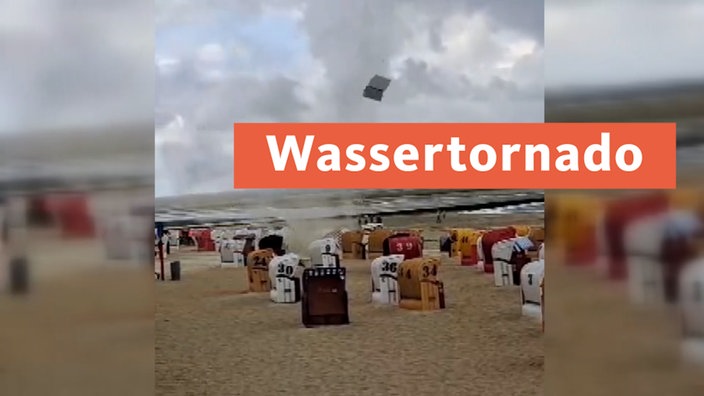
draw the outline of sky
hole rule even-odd
[[[101,125],[93,130],[97,133],[112,130],[107,125],[118,122],[142,122],[151,120],[153,114],[154,92],[153,56],[154,52],[154,8],[151,3],[140,0],[73,1],[69,7],[65,0],[0,0],[0,137],[5,134],[45,132],[68,128]]]
[[[41,128],[101,125],[95,132],[110,131],[104,125],[113,121],[150,120],[154,114],[154,79],[158,84],[160,121],[177,112],[194,125],[187,86],[198,92],[201,119],[216,109],[202,104],[205,90],[217,97],[216,89],[205,83],[155,75],[155,49],[161,68],[192,76],[173,62],[192,65],[200,48],[214,43],[199,62],[216,64],[220,44],[228,60],[228,73],[238,75],[222,91],[238,91],[219,106],[235,106],[256,118],[271,118],[277,102],[267,102],[267,111],[249,111],[266,97],[280,91],[295,91],[297,96],[314,95],[318,100],[315,106],[285,108],[294,116],[317,119],[319,113],[331,117],[336,112],[352,118],[400,119],[406,111],[432,118],[426,102],[435,102],[432,119],[471,108],[464,119],[496,116],[486,101],[475,100],[470,107],[458,103],[486,94],[475,86],[471,95],[462,96],[471,84],[455,84],[457,72],[435,72],[440,64],[465,71],[473,84],[485,83],[495,57],[480,56],[487,47],[487,31],[492,31],[491,40],[516,41],[542,36],[541,0],[387,0],[364,14],[365,1],[339,0],[332,7],[322,0],[158,0],[154,3],[137,0],[80,1],[67,8],[64,0],[0,0],[0,51],[0,134],[25,133]],[[704,3],[700,0],[546,0],[546,46],[544,59],[548,86],[621,83],[704,74]],[[350,107],[355,113],[342,111],[346,98],[336,93],[349,90],[342,81],[357,88],[359,77],[382,69],[397,70],[408,52],[414,54],[405,74],[432,74],[432,81],[406,78],[395,80],[383,107],[364,102]],[[522,119],[532,115],[531,106],[506,106],[506,118]],[[532,66],[526,65],[512,78],[522,80],[524,91]],[[456,100],[441,99],[424,91],[431,89],[450,91]],[[429,50],[444,34],[446,50],[442,56]],[[245,82],[255,74],[259,76],[255,83]],[[474,20],[470,28],[462,20]],[[363,48],[371,53],[359,56]]]
[[[634,84],[666,79],[704,77],[704,4],[699,0],[549,0],[545,3],[533,0],[345,0],[332,2],[325,0],[157,0],[156,64],[156,196],[231,190],[232,180],[232,123],[236,121],[324,121],[487,122],[543,121],[543,89]],[[361,90],[373,74],[387,75],[393,80],[381,104],[362,98]]]
[[[97,133],[112,131],[114,123],[155,119],[157,196],[231,189],[231,124],[236,121],[539,121],[543,120],[543,88],[630,83],[704,75],[704,3],[700,0],[547,0],[545,11],[541,0],[157,0],[153,3],[137,0],[81,1],[68,8],[62,0],[0,0],[0,51],[0,136],[43,129],[87,126]],[[364,85],[375,72],[394,78],[382,104],[360,97]]]
[[[156,196],[223,191],[232,189],[232,124],[236,122],[541,122],[543,118],[543,1],[507,0],[391,0],[387,1],[349,0],[177,1],[157,1],[156,64]],[[362,97],[362,89],[374,74],[388,75],[393,80],[381,104]]]
[[[546,89],[561,88],[565,86],[580,86],[637,84],[645,81],[666,80],[681,78],[704,78],[704,0],[546,0],[545,5],[545,35],[546,39],[545,76]]]

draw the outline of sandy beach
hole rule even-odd
[[[547,249],[549,279],[546,285],[546,320],[545,349],[546,359],[544,392],[549,395],[589,396],[593,395],[614,396],[633,394],[644,396],[693,396],[702,394],[704,383],[701,366],[689,364],[683,361],[680,354],[680,315],[675,307],[659,307],[634,305],[629,299],[626,284],[606,280],[593,268],[568,267],[562,258],[564,253],[548,240]]]
[[[304,395],[314,393],[320,395],[535,395],[541,393],[543,381],[543,342],[539,323],[521,316],[519,287],[495,288],[490,277],[445,259],[440,275],[445,282],[447,309],[440,312],[422,313],[372,305],[369,288],[370,276],[369,262],[364,260],[345,260],[342,265],[348,268],[347,286],[351,325],[306,329],[301,324],[300,304],[273,304],[266,294],[241,293],[246,289],[245,269],[219,269],[219,255],[212,253],[181,253],[177,255],[182,264],[183,278],[181,282],[157,282],[156,337],[155,359],[157,391],[158,395]],[[542,214],[500,215],[465,215],[449,213],[443,224],[435,224],[435,215],[390,216],[384,219],[386,226],[423,228],[427,239],[436,240],[442,228],[461,226],[479,227],[518,224],[542,224]],[[339,219],[311,224],[294,224],[295,229],[306,229],[308,241]],[[428,242],[426,249],[437,249],[435,242]]]
[[[704,384],[700,368],[683,366],[676,351],[677,321],[673,313],[638,309],[629,303],[623,286],[605,281],[588,269],[569,270],[548,247],[550,281],[547,287],[547,334],[541,335],[538,324],[520,316],[517,288],[495,288],[487,277],[447,261],[440,272],[446,284],[448,310],[428,314],[371,306],[368,263],[348,260],[351,326],[305,329],[301,326],[299,305],[272,305],[266,295],[240,294],[245,287],[243,269],[221,270],[216,253],[180,253],[184,273],[182,282],[155,282],[149,271],[121,268],[120,263],[106,261],[99,246],[89,242],[51,241],[35,251],[32,269],[36,276],[31,295],[20,299],[0,294],[0,351],[0,394],[109,395],[179,395],[296,395],[314,393],[321,395],[536,395],[541,394],[618,395],[635,391],[640,395],[698,395]],[[435,224],[435,215],[389,216],[383,220],[391,227],[423,227],[430,241],[445,227],[542,223],[541,214],[448,214],[444,224]],[[302,243],[341,223],[336,220],[294,223]],[[435,242],[429,242],[428,249],[436,249]]]

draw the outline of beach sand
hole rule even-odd
[[[124,269],[121,263],[107,261],[96,242],[51,241],[34,253],[32,293],[25,298],[12,298],[0,292],[0,394],[75,396],[88,395],[194,395],[298,395],[302,394],[451,395],[623,395],[700,395],[704,385],[701,369],[682,365],[673,344],[678,333],[677,320],[668,313],[633,309],[622,286],[597,278],[590,269],[568,270],[548,246],[549,279],[547,289],[547,334],[540,335],[539,325],[519,316],[518,290],[493,288],[490,278],[448,263],[440,270],[447,287],[448,310],[426,314],[370,306],[368,264],[345,262],[351,271],[349,279],[351,326],[302,329],[299,305],[274,305],[263,295],[234,295],[245,287],[242,270],[220,270],[216,254],[182,254],[184,275],[182,282],[155,282],[150,270]],[[384,222],[393,227],[425,227],[430,240],[442,227],[502,225],[543,222],[537,214],[513,215],[460,215],[448,213],[445,223],[437,226],[434,215],[386,217]],[[313,238],[325,228],[344,222],[329,220],[294,224],[301,233]]]
[[[630,301],[626,284],[607,280],[592,267],[568,267],[562,259],[564,254],[557,245],[548,243],[546,252],[548,280],[545,287],[546,313],[545,353],[547,357],[545,369],[545,394],[554,395],[589,396],[593,395],[614,396],[630,394],[644,396],[694,396],[703,394],[704,385],[703,367],[685,363],[680,357],[680,317],[676,307],[659,307],[635,305]]]
[[[179,282],[157,282],[156,337],[156,390],[158,395],[308,395],[473,395],[535,395],[541,393],[543,381],[543,344],[540,323],[521,316],[519,287],[496,288],[491,277],[446,258],[439,274],[445,283],[447,309],[441,312],[423,313],[371,305],[369,261],[344,259],[343,266],[348,268],[347,285],[351,325],[307,329],[302,326],[300,304],[273,304],[267,294],[242,294],[246,287],[245,269],[220,269],[218,254],[182,252],[174,256],[182,263],[183,280]],[[542,224],[542,214],[500,215],[464,215],[448,213],[443,225],[435,224],[435,215],[389,216],[383,220],[388,227],[424,228],[427,239],[436,239],[443,227]],[[306,231],[308,241],[339,220],[296,223],[293,228]],[[426,249],[437,249],[435,242],[428,242]]]

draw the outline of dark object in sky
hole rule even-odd
[[[387,78],[378,75],[374,75],[368,84],[365,88],[363,92],[363,97],[378,101],[381,101],[383,96],[384,91],[389,87],[391,80]]]

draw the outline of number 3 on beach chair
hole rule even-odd
[[[440,265],[440,261],[436,258],[418,258],[402,262],[398,270],[398,282],[400,298],[399,301],[399,307],[405,309],[427,311],[444,309],[445,305],[444,284],[438,278],[438,272]]]
[[[398,287],[398,268],[404,260],[404,254],[383,256],[373,260],[371,264],[372,284],[372,301],[381,304],[385,304],[398,305],[399,300]]]

